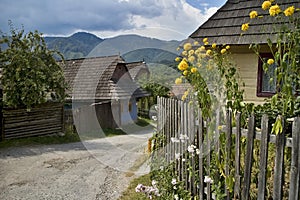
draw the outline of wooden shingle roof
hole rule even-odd
[[[85,100],[98,99],[96,100],[127,99],[133,97],[140,97],[148,95],[145,91],[141,90],[137,84],[133,81],[129,74],[124,61],[123,58],[117,55],[113,56],[108,56],[91,58],[77,59],[69,60],[65,61],[64,72],[66,81],[67,81],[70,87],[68,91],[69,96],[76,100]]]
[[[204,38],[208,38],[209,42],[218,44],[219,45],[224,44],[237,45],[241,45],[255,43],[259,43],[261,44],[266,43],[267,38],[270,38],[270,33],[273,29],[272,20],[274,20],[274,17],[269,17],[268,11],[263,11],[261,6],[264,0],[228,0],[218,11],[203,24],[194,32],[190,36],[190,38],[200,41]],[[300,8],[300,0],[276,0],[276,2],[281,8],[283,10],[292,5],[296,8]],[[249,17],[249,13],[254,10],[257,11],[259,15],[263,15],[263,18],[251,19]],[[245,32],[241,30],[241,25],[245,23],[250,23],[249,30]]]
[[[145,62],[143,61],[138,61],[140,62],[136,62],[126,63],[126,65],[132,78],[134,79],[132,80],[137,80],[140,75],[141,74],[143,73],[150,74],[150,72]]]

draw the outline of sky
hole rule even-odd
[[[136,34],[144,36],[166,40],[184,40],[221,7],[227,0],[83,0],[0,0],[0,30],[4,33],[9,33],[9,20],[13,22],[14,27],[19,29],[23,26],[26,32],[37,30],[47,36],[68,36],[79,31],[89,32],[94,34],[101,38],[109,38],[124,34]]]

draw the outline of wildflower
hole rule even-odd
[[[175,185],[177,182],[175,178],[172,178],[172,182],[171,180],[172,185]]]
[[[189,148],[187,149],[189,153],[194,153],[196,148],[196,146],[195,145],[191,145],[187,147]]]
[[[267,62],[270,66],[271,65],[274,63],[274,59],[268,59]]]
[[[183,47],[183,48],[185,51],[189,51],[192,47],[191,43],[185,43]]]
[[[199,45],[199,42],[198,41],[194,41],[193,45],[194,44],[195,45]]]
[[[205,176],[204,182],[207,183],[213,183],[213,181],[209,176]]]
[[[213,43],[212,46],[213,49],[215,49],[217,45],[215,44],[217,43]]]
[[[182,79],[180,78],[176,78],[175,83],[176,84],[178,85],[182,83]]]
[[[264,1],[262,5],[262,9],[265,10],[269,9],[270,8],[272,3],[270,2],[272,1]]]
[[[188,68],[188,64],[186,60],[184,59],[179,63],[178,68],[179,70],[183,71],[187,69]]]
[[[222,130],[223,126],[221,124],[219,127],[218,125],[218,130]]]
[[[196,52],[192,49],[188,51],[188,55],[190,56],[194,54]]]
[[[179,198],[178,194],[175,194],[174,196],[174,200],[179,200]]]
[[[225,54],[227,50],[225,49],[227,48],[225,48],[221,50],[221,54]]]
[[[280,7],[276,4],[276,5],[270,7],[269,12],[270,15],[273,16],[278,15],[281,11]]]
[[[198,49],[201,51],[205,51],[205,47],[203,46],[202,46]]]
[[[154,187],[157,183],[155,180],[152,180],[152,184]]]
[[[253,19],[257,17],[258,15],[257,11],[251,11],[249,14],[250,18]]]
[[[210,49],[206,51],[206,55],[212,55],[212,49],[211,51]]]
[[[225,47],[228,51],[230,48],[230,46],[228,45]]]
[[[176,57],[175,60],[177,62],[178,62],[182,59],[180,57]]]
[[[207,43],[208,42],[208,38],[204,38],[203,41],[203,43]]]
[[[182,51],[181,55],[182,53],[182,56],[187,56],[188,55],[187,51]]]
[[[188,74],[188,70],[185,70],[183,73],[184,76],[187,76]]]
[[[284,12],[285,16],[292,16],[294,14],[295,8],[294,6],[290,6],[292,7],[288,7]]]
[[[249,28],[249,23],[244,23],[246,24],[242,24],[241,30],[243,31],[247,31]]]
[[[197,68],[193,67],[191,70],[192,73],[196,73],[197,72]]]
[[[189,62],[194,62],[195,61],[195,57],[193,56],[189,56],[188,59]]]
[[[199,155],[200,154],[200,150],[198,149],[196,149],[196,154]]]
[[[182,101],[184,101],[187,97],[188,96],[184,95],[182,97]]]
[[[156,116],[152,116],[152,120],[157,121],[157,117]]]
[[[175,159],[178,160],[180,159],[180,153],[175,153]]]

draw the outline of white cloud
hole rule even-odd
[[[132,33],[169,40],[174,39],[185,39],[217,10],[217,7],[206,7],[199,9],[193,7],[184,0],[99,0],[88,0],[84,1],[78,0],[44,0],[43,2],[34,0],[19,0],[21,1],[2,0],[0,3],[0,23],[2,31],[7,32],[8,30],[7,21],[11,20],[18,28],[22,23],[27,30],[33,30],[37,29],[47,35],[68,35],[78,30],[86,31],[99,34],[98,36],[104,38],[124,34]]]

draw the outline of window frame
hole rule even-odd
[[[260,53],[260,55],[258,59],[258,63],[257,80],[257,89],[256,93],[257,97],[271,97],[277,93],[275,92],[268,92],[262,91],[263,85],[262,87],[263,81],[263,74],[264,76],[263,63],[264,65],[263,59],[270,58],[274,59],[272,53]]]

